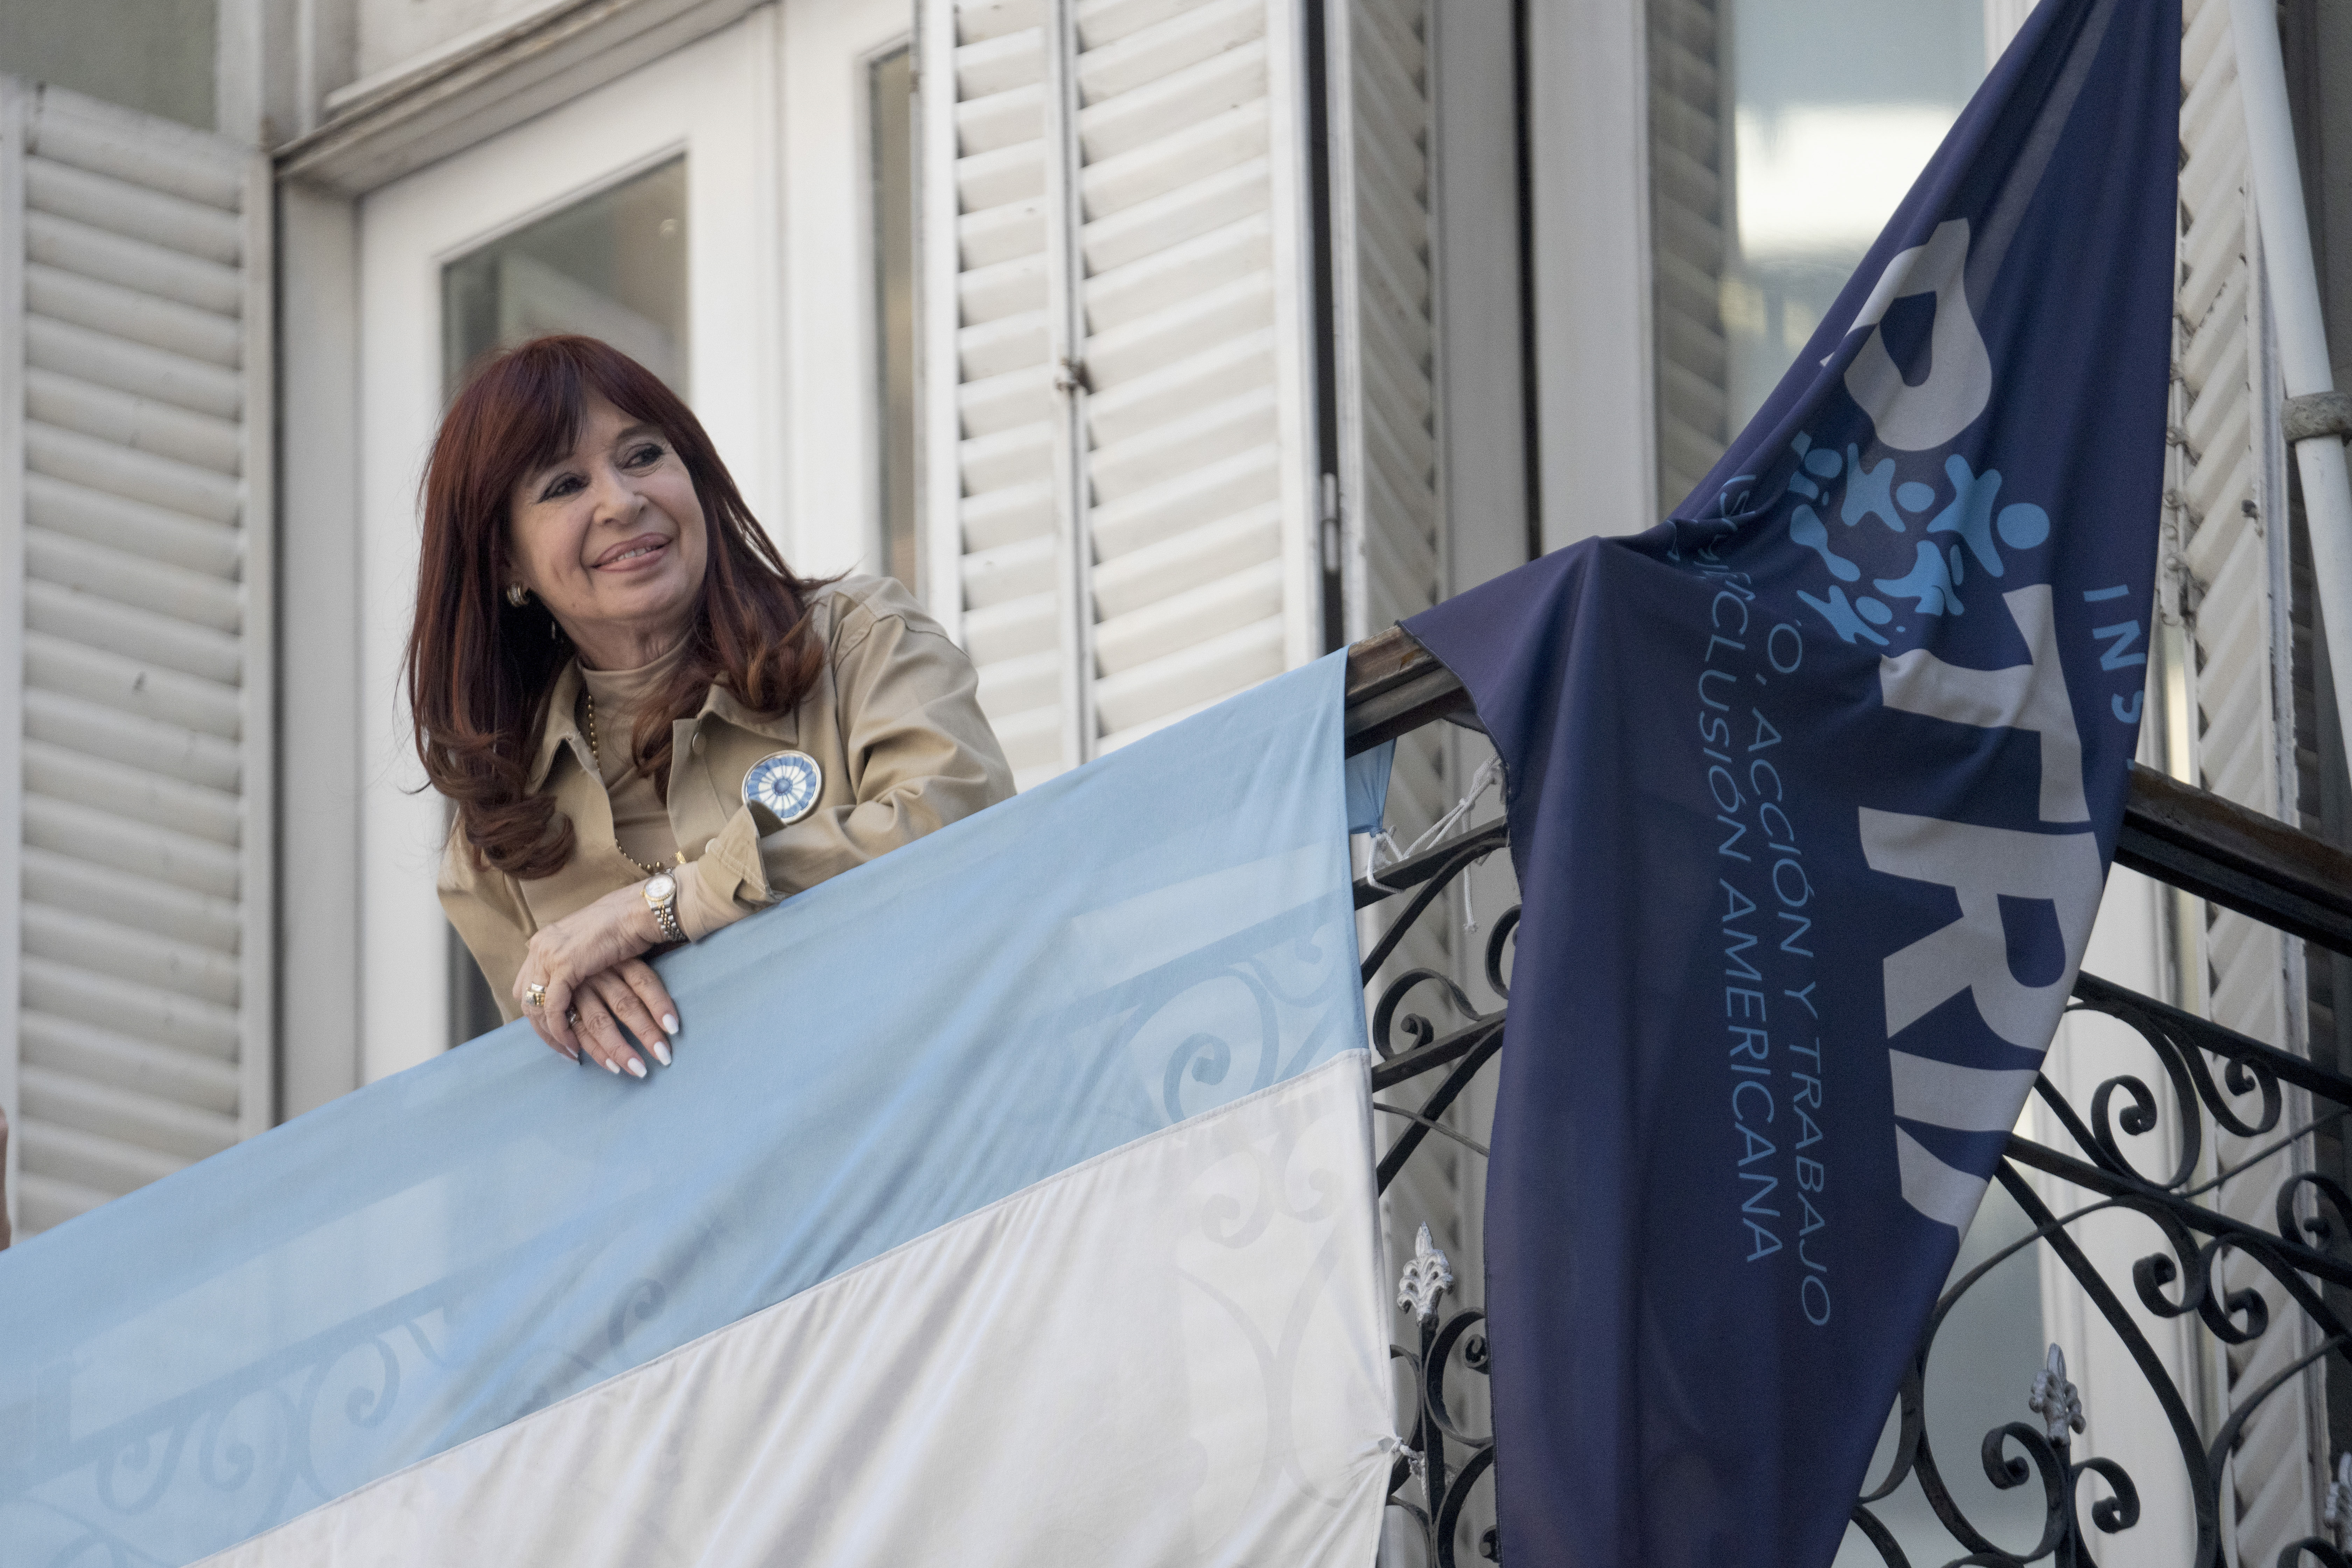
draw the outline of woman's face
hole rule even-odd
[[[509,566],[520,583],[547,605],[587,666],[601,669],[633,668],[660,657],[684,637],[703,580],[709,548],[707,523],[690,476],[665,433],[591,395],[573,450],[554,463],[523,475],[509,497]]]

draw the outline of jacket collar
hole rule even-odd
[[[586,747],[575,717],[583,683],[576,659],[566,662],[550,694],[540,742],[526,784],[529,793],[536,793],[549,777],[558,752],[568,745],[586,766]]]
[[[567,662],[550,693],[547,714],[526,787],[533,794],[541,788],[551,773],[559,752],[568,746],[584,771],[593,771],[586,742],[576,719],[584,683],[576,659]],[[714,682],[689,727],[698,725],[704,718],[717,718],[744,731],[785,743],[797,740],[797,713],[793,710],[772,716],[749,710],[730,690]]]
[[[696,719],[697,724],[704,718],[716,718],[748,732],[782,742],[797,742],[797,708],[775,715],[764,714],[750,710],[728,688],[713,683]]]

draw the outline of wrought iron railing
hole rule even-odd
[[[1999,1491],[2039,1490],[2041,1531],[2031,1546],[1999,1545],[1956,1493],[1954,1462],[1930,1443],[1928,1364],[1952,1313],[2003,1263],[2029,1249],[2046,1248],[2123,1346],[2169,1428],[2195,1536],[2165,1551],[2203,1568],[2223,1563],[2230,1462],[2251,1422],[2325,1359],[2352,1373],[2352,1195],[2314,1149],[2352,1110],[2352,1078],[2086,973],[2069,1009],[2116,1020],[2147,1051],[2152,1068],[2105,1077],[2082,1107],[2041,1074],[2033,1091],[2061,1137],[2045,1143],[2013,1133],[1995,1180],[2023,1214],[2028,1232],[1953,1281],[1937,1305],[1903,1384],[1892,1460],[1856,1502],[1853,1523],[1889,1568],[1912,1566],[1879,1505],[1914,1481],[1955,1549],[1936,1562],[1995,1565],[2088,1563],[2094,1536],[2118,1537],[2107,1562],[2130,1561],[2144,1514],[2139,1481],[2112,1458],[2074,1452],[2084,1407],[2056,1345],[2019,1346],[2015,1420],[1994,1425],[1965,1458]],[[2144,768],[2135,768],[2116,862],[2324,948],[2352,954],[2352,855]],[[1399,1286],[1414,1339],[1391,1352],[1411,1372],[1412,1428],[1391,1480],[1390,1503],[1421,1538],[1426,1561],[1453,1568],[1474,1493],[1497,1461],[1493,1439],[1457,1424],[1459,1379],[1490,1375],[1482,1310],[1444,1302],[1464,1289],[1423,1227]],[[1401,1126],[1378,1165],[1382,1192],[1433,1137],[1486,1151],[1445,1115],[1503,1047],[1505,1009],[1481,1014],[1453,976],[1407,968],[1370,997],[1376,1105]],[[1350,650],[1349,747],[1356,752],[1469,708],[1458,681],[1402,633],[1390,631]],[[1362,965],[1367,986],[1466,868],[1507,845],[1500,823],[1441,844],[1358,885],[1358,907],[1403,900]],[[2218,1403],[2184,1387],[2126,1302],[2160,1320],[2191,1321],[2203,1342],[2240,1348],[2281,1332],[2296,1341],[2285,1363]],[[2342,1458],[2327,1494],[2325,1530],[2277,1547],[2276,1568],[2352,1568],[2352,1458]],[[2104,1276],[2080,1240],[2082,1222],[2116,1210],[2152,1225],[2157,1243],[2121,1279]],[[1505,1000],[1515,908],[1491,928],[1479,960],[1489,985]],[[2270,1184],[2263,1224],[2234,1216],[2213,1200],[2226,1182]],[[1500,1542],[1490,1526],[1467,1545],[1499,1561]]]

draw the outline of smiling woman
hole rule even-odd
[[[442,903],[509,1019],[523,1016],[557,1051],[643,1079],[648,1058],[667,1067],[682,1021],[645,953],[693,939],[1011,795],[1010,772],[976,700],[972,666],[896,582],[866,576],[818,582],[794,576],[752,518],[698,419],[656,375],[602,342],[576,336],[537,339],[490,360],[474,374],[446,416],[426,473],[420,590],[405,664],[417,748],[431,780],[457,808],[440,881]]]

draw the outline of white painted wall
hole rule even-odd
[[[358,980],[362,733],[374,735],[374,714],[358,700],[362,635],[357,465],[358,256],[354,205],[295,185],[278,195],[280,311],[288,331],[280,378],[281,518],[278,649],[280,700],[279,862],[295,896],[282,903],[280,923],[280,1114],[294,1116],[360,1086]]]
[[[1437,291],[1442,500],[1440,527],[1447,532],[1448,595],[1473,587],[1527,561],[1530,542],[1522,347],[1528,314],[1522,302],[1517,229],[1517,141],[1512,76],[1513,8],[1508,0],[1445,0],[1431,8],[1433,142],[1433,244]]]
[[[390,71],[478,30],[512,24],[539,13],[564,7],[574,0],[356,0],[354,35],[356,79],[364,79]]]
[[[782,510],[763,518],[793,570],[811,574],[877,571],[879,442],[874,291],[875,260],[867,67],[872,59],[910,38],[913,8],[904,0],[789,0],[782,8],[782,300],[786,387],[779,442],[782,458]]]
[[[1644,11],[1636,0],[1537,0],[1528,17],[1532,198],[1535,214],[1542,544],[1547,552],[1585,537],[1633,532],[1653,525],[1654,504]]]

